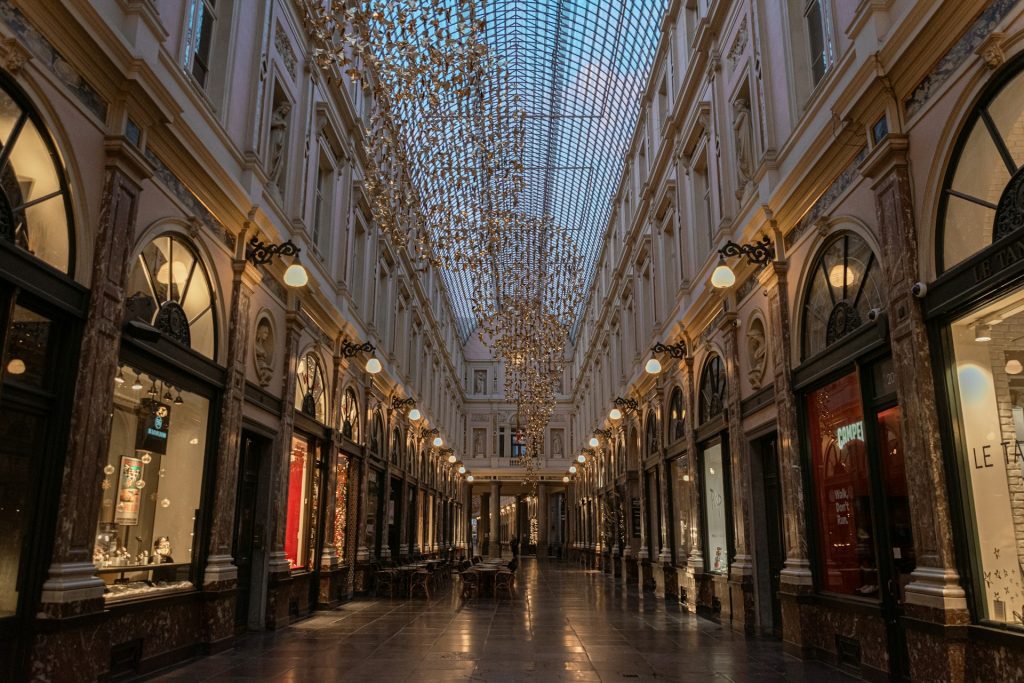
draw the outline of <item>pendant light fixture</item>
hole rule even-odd
[[[136,370],[136,377],[131,387],[132,390],[138,391],[142,389],[143,385],[141,381],[141,377],[140,373]]]

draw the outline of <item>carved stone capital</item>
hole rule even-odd
[[[1005,38],[1005,34],[1001,32],[991,32],[976,48],[975,52],[990,69],[995,69],[1001,66],[1005,61],[1006,57],[1003,49],[1003,45]]]
[[[0,67],[11,73],[12,75],[16,75],[27,61],[32,58],[32,54],[16,38],[7,38],[0,41]]]

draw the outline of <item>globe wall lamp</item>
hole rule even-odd
[[[360,343],[353,343],[346,339],[343,341],[341,350],[342,354],[345,358],[351,358],[362,352],[371,354],[365,365],[365,370],[370,374],[376,374],[382,371],[382,363],[374,356],[375,346],[368,342]]]
[[[592,448],[596,448],[598,447],[600,443],[596,436],[592,436],[588,442],[590,447]]]
[[[662,366],[660,362],[653,354],[668,353],[673,359],[680,359],[684,357],[686,353],[686,347],[685,342],[681,341],[675,344],[669,345],[659,342],[651,347],[652,356],[647,362],[645,366],[645,371],[649,374],[659,374],[662,370]]]
[[[613,403],[615,407],[610,411],[609,416],[611,420],[620,420],[623,416],[623,410],[627,413],[632,413],[637,411],[639,407],[638,403],[635,399],[629,398],[616,397]]]
[[[568,476],[563,476],[562,480],[564,484],[565,483],[569,483],[570,479],[570,477]]]
[[[298,261],[298,254],[302,250],[290,240],[280,244],[267,244],[261,241],[254,235],[248,243],[246,259],[254,265],[263,265],[272,262],[275,256],[295,256],[297,260],[288,266],[284,274],[284,283],[291,287],[304,287],[308,282],[308,274],[306,270]]]
[[[728,288],[735,284],[736,278],[735,274],[725,260],[727,257],[744,256],[750,264],[762,266],[767,265],[775,256],[775,250],[770,238],[766,235],[759,241],[747,244],[739,244],[730,240],[718,251],[719,255],[718,264],[711,275],[711,284],[716,288],[721,289]]]

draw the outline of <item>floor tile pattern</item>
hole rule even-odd
[[[224,681],[228,680],[402,682],[423,683],[473,681],[503,683],[565,681],[789,681],[844,681],[852,679],[823,664],[802,661],[783,654],[779,641],[745,637],[713,622],[682,611],[677,605],[626,589],[602,573],[526,558],[519,571],[517,600],[479,598],[464,602],[449,590],[431,599],[358,599],[277,632],[245,635],[233,650],[193,662],[160,676],[160,681]]]

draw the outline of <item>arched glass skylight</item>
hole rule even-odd
[[[610,203],[622,170],[625,150],[636,124],[640,103],[659,38],[665,0],[490,0],[482,7],[487,45],[501,57],[508,74],[499,86],[518,98],[518,106],[525,112],[524,185],[517,209],[533,217],[551,216],[554,224],[567,229],[576,241],[587,286],[592,280],[602,238],[610,213]],[[478,326],[472,307],[472,279],[468,273],[443,272],[463,340]]]

